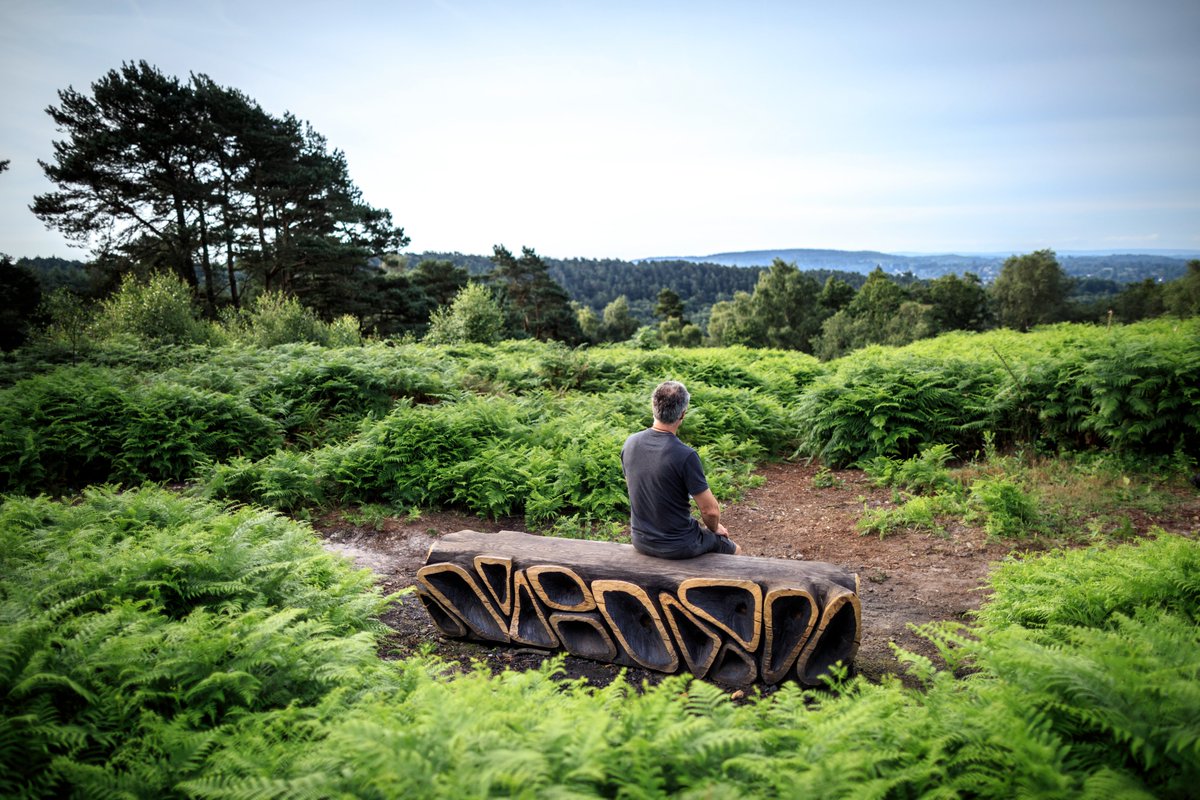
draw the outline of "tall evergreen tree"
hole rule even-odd
[[[60,104],[46,110],[66,138],[54,142],[54,161],[40,163],[47,177],[60,188],[34,198],[32,209],[37,216],[75,242],[95,244],[101,253],[129,246],[145,237],[160,243],[169,256],[170,266],[189,286],[196,287],[194,227],[188,206],[198,191],[193,182],[191,163],[197,156],[195,145],[196,113],[192,97],[184,85],[142,61],[111,70],[93,85],[91,96],[69,88],[59,92]]]
[[[800,272],[796,266],[776,258],[770,269],[761,275],[752,297],[752,310],[762,328],[765,346],[811,352],[811,339],[819,333],[824,316],[820,307],[821,287],[812,277]]]
[[[240,299],[239,282],[248,278],[261,290],[279,290],[296,295],[326,316],[359,312],[375,303],[381,288],[378,271],[368,267],[369,257],[407,245],[403,230],[393,226],[389,212],[368,206],[350,179],[344,153],[329,150],[325,139],[291,115],[275,118],[238,91],[218,86],[204,75],[193,75],[187,83],[165,75],[144,61],[107,72],[86,94],[70,88],[59,92],[60,104],[47,109],[65,138],[54,143],[55,157],[41,166],[58,190],[35,197],[32,208],[47,224],[75,240],[95,247],[97,259],[125,271],[138,262],[170,268],[212,307],[224,293],[236,305]]]
[[[508,309],[510,329],[513,333],[543,340],[556,340],[574,344],[581,342],[583,335],[566,291],[550,277],[547,266],[531,247],[523,247],[521,257],[517,258],[502,245],[496,245],[491,260],[494,266],[490,276],[492,283],[500,289]]]
[[[830,274],[823,285],[819,302],[824,314],[828,316],[833,314],[847,306],[853,298],[856,292],[855,288],[845,281]]]
[[[438,306],[449,304],[461,289],[466,286],[469,278],[467,270],[447,260],[435,259],[423,259],[417,265],[410,275],[412,281]]]
[[[668,287],[663,287],[659,291],[655,308],[655,315],[662,320],[677,319],[682,322],[686,322],[684,305],[678,293]]]

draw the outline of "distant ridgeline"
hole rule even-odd
[[[84,292],[89,288],[89,282],[85,262],[54,257],[24,257],[17,260],[15,264],[28,270],[37,278],[43,295],[47,294],[61,287],[65,287],[77,292]]]
[[[648,258],[644,262],[700,262],[737,267],[767,267],[777,258],[795,264],[801,270],[838,270],[867,273],[878,267],[891,274],[910,273],[919,278],[930,279],[951,273],[972,272],[988,283],[997,277],[1008,255],[901,255],[870,251],[853,251],[806,249],[786,249],[722,253],[698,257]],[[1112,280],[1122,285],[1148,279],[1168,281],[1184,276],[1188,260],[1200,257],[1200,252],[1172,251],[1162,254],[1110,254],[1057,252],[1058,262],[1069,276]]]
[[[928,280],[948,274],[976,273],[986,284],[998,277],[1007,255],[896,255],[873,251],[790,249],[716,254],[702,257],[648,258],[634,262],[615,259],[559,259],[542,256],[552,276],[565,289],[572,300],[599,311],[618,296],[625,295],[635,316],[646,321],[653,319],[653,309],[660,289],[669,288],[684,300],[687,313],[703,313],[718,301],[731,299],[736,291],[752,293],[760,273],[777,258],[795,265],[821,283],[833,276],[858,289],[865,281],[867,274],[879,266],[902,284],[918,280]],[[1057,255],[1064,272],[1078,280],[1075,295],[1092,297],[1119,293],[1124,285],[1145,280],[1170,281],[1185,275],[1188,260],[1200,255],[1181,253],[1177,255],[1131,254],[1101,254]],[[426,259],[447,260],[475,275],[487,274],[493,265],[487,256],[440,252],[406,253],[409,268]]]

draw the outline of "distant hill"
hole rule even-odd
[[[38,280],[43,294],[48,294],[58,288],[65,287],[77,293],[84,293],[90,288],[85,262],[57,257],[23,257],[15,261],[16,265],[28,269]]]
[[[878,267],[890,274],[910,273],[918,278],[929,279],[952,273],[972,272],[988,283],[998,275],[1007,256],[999,254],[891,254],[875,251],[851,251],[816,249],[783,249],[721,253],[703,256],[655,257],[638,260],[642,262],[677,261],[719,264],[740,267],[767,267],[777,258],[796,265],[800,270],[830,270],[868,273]],[[1200,257],[1200,251],[1173,250],[1150,253],[1126,253],[1083,251],[1064,251],[1057,254],[1065,273],[1074,277],[1095,277],[1125,283],[1137,282],[1145,279],[1172,280],[1185,274],[1187,260]]]

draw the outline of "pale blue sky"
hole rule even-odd
[[[368,203],[388,208],[412,238],[411,249],[488,253],[496,242],[557,257],[635,257],[797,247],[936,252],[1024,252],[1036,249],[1200,249],[1200,4],[1197,0],[928,2],[442,2],[296,2],[4,0],[0,16],[0,157],[13,162],[0,179],[0,253],[83,257],[26,210],[34,194],[50,189],[35,160],[50,158],[55,129],[43,111],[68,84],[81,90],[122,61],[147,60],[169,74],[202,73],[245,92],[275,114],[291,110],[343,150]]]

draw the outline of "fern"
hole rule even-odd
[[[64,785],[95,796],[128,794],[133,786],[165,791],[179,773],[199,769],[213,743],[212,731],[248,712],[317,701],[334,687],[359,681],[377,667],[371,617],[382,609],[382,600],[365,579],[322,552],[309,533],[275,516],[249,510],[227,515],[220,509],[149,490],[127,495],[92,489],[79,505],[48,504],[45,500],[9,499],[0,511],[0,525],[18,545],[0,586],[0,619],[14,621],[0,628],[0,719],[0,773],[28,777],[41,795],[59,795]],[[53,566],[70,557],[70,571]]]

